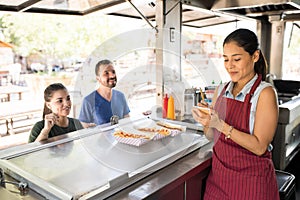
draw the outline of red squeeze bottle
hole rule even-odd
[[[163,116],[161,117],[166,118],[167,117],[168,103],[168,96],[166,93],[165,96],[163,99],[163,105],[162,114]]]

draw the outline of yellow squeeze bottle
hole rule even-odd
[[[174,120],[175,118],[175,113],[174,98],[171,96],[169,96],[168,102],[167,117],[169,119],[170,119]]]

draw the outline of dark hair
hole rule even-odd
[[[98,76],[100,66],[102,65],[106,65],[113,64],[110,60],[106,59],[100,61],[96,64],[95,71],[96,76]]]
[[[45,104],[44,102],[43,117],[44,120],[45,115],[52,113],[51,109],[48,108],[46,104],[46,102],[50,102],[53,95],[53,92],[55,92],[59,90],[65,90],[67,91],[66,87],[63,84],[59,83],[54,83],[50,85],[44,90],[44,98]]]
[[[235,42],[239,47],[241,47],[252,56],[256,50],[259,50],[259,46],[258,39],[255,33],[247,29],[237,29],[228,35],[225,39],[223,43],[223,48],[224,46],[224,45],[231,42]],[[260,49],[260,53],[258,61],[255,63],[254,68],[255,72],[262,75],[262,80],[266,80],[266,76],[267,64],[263,54]]]

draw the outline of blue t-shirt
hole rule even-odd
[[[112,90],[112,96],[111,101],[108,101],[101,96],[97,91],[94,91],[84,98],[81,109],[79,117],[79,120],[86,123],[94,123],[98,125],[99,125],[110,122],[110,118],[114,115],[117,115],[120,119],[129,114],[130,111],[125,97],[123,93],[119,91],[115,90]]]

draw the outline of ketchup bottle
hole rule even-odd
[[[166,93],[163,99],[163,106],[162,113],[162,117],[165,118],[167,117],[168,103],[168,96]]]

